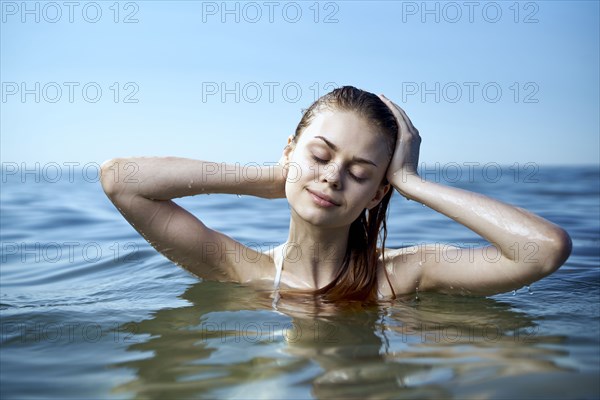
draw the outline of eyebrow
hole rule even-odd
[[[322,136],[316,136],[313,138],[317,139],[321,139],[331,150],[336,151],[338,150],[338,147],[334,144]],[[373,161],[363,158],[354,156],[352,159],[353,162],[358,163],[369,164],[374,166],[377,167],[377,166]]]

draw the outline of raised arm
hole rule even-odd
[[[447,246],[422,244],[396,253],[393,265],[402,264],[405,272],[396,275],[398,280],[408,277],[413,279],[418,290],[461,294],[490,295],[520,288],[551,274],[565,262],[571,251],[571,241],[569,235],[560,227],[532,213],[480,194],[427,181],[421,178],[416,171],[421,140],[418,132],[402,109],[387,99],[383,98],[399,120],[400,138],[388,172],[388,180],[405,197],[421,203],[449,217],[476,232],[489,242],[489,246],[460,248]]]
[[[172,261],[200,277],[213,280],[244,282],[259,278],[261,273],[255,268],[244,268],[232,248],[242,250],[242,245],[231,238],[206,226],[186,210],[174,203],[171,199],[202,194],[219,193],[249,195],[267,198],[283,197],[285,177],[281,168],[277,164],[266,166],[217,163],[172,157],[156,158],[120,158],[106,161],[101,167],[101,183],[106,194],[129,223],[155,248]],[[244,247],[248,253],[254,250]],[[260,255],[252,255],[256,260]]]

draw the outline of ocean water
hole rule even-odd
[[[0,398],[136,398],[143,399],[194,398],[260,399],[305,398],[452,398],[461,399],[556,398],[595,399],[600,397],[598,378],[600,367],[600,176],[598,167],[539,167],[531,165],[458,171],[455,167],[426,171],[425,178],[479,192],[530,210],[566,228],[573,240],[573,253],[565,265],[553,275],[518,291],[485,298],[417,294],[363,308],[330,308],[306,302],[283,303],[274,311],[269,294],[235,284],[201,281],[159,255],[125,221],[102,192],[93,168],[56,174],[50,167],[37,173],[20,173],[18,164],[2,171],[1,203],[0,336]],[[219,195],[211,195],[177,200],[210,226],[256,248],[279,244],[287,239],[289,212],[286,201]],[[463,244],[484,243],[476,234],[428,208],[394,194],[391,204],[387,248],[425,242]]]

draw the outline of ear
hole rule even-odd
[[[293,135],[290,135],[288,138],[287,144],[284,148],[282,154],[282,156],[280,162],[283,165],[287,164],[291,155],[292,154],[295,147],[295,143],[293,143]]]
[[[391,183],[388,183],[380,185],[375,195],[372,199],[367,205],[366,208],[371,209],[378,205],[380,202],[385,196],[391,188]]]

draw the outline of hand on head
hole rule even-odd
[[[404,174],[417,174],[418,161],[419,157],[421,138],[418,131],[414,126],[411,121],[402,108],[387,98],[383,95],[378,96],[390,109],[396,118],[398,122],[399,129],[394,154],[388,168],[387,177],[388,181],[392,182],[395,176],[401,176]]]

